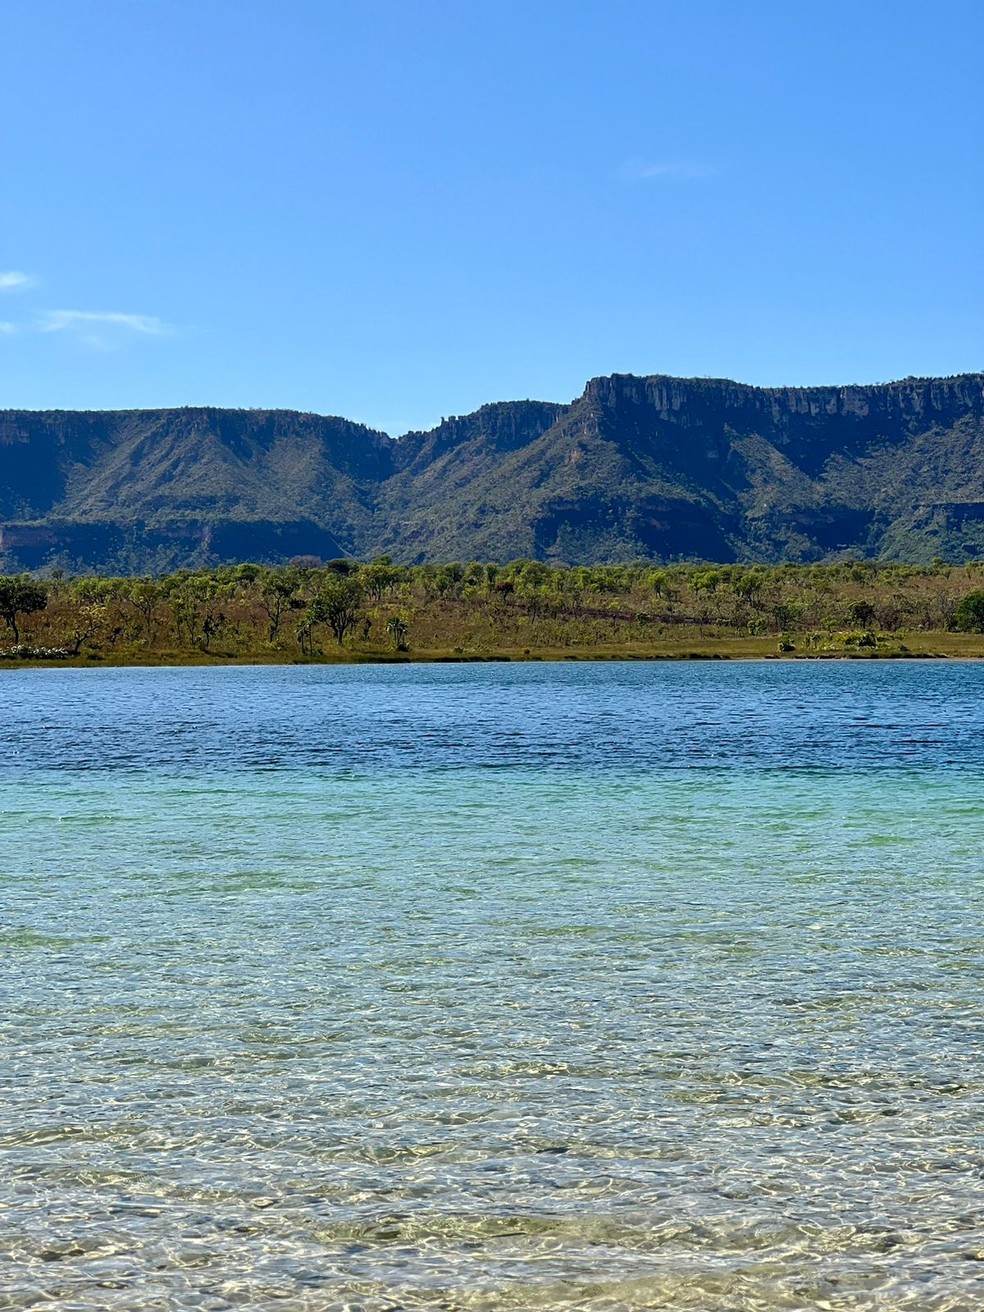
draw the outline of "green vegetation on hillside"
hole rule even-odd
[[[0,572],[61,568],[71,573],[154,574],[255,560],[274,566],[301,554],[371,558],[383,552],[406,564],[457,559],[505,561],[520,557],[573,566],[625,560],[807,563],[857,557],[912,561],[984,559],[984,374],[863,386],[761,389],[723,380],[615,375],[593,380],[569,406],[527,400],[495,403],[396,440],[347,420],[281,411],[199,409],[105,412],[0,412]]]
[[[325,564],[302,558],[283,568],[252,564],[152,578],[102,577],[0,578],[1,658],[8,661],[53,660],[123,663],[348,661],[422,659],[664,657],[702,655],[821,657],[844,655],[984,654],[984,570],[984,565],[901,565],[856,561],[829,566],[653,566],[649,563],[563,568],[525,559],[503,566],[479,562],[404,567],[383,556],[366,565],[343,558]]]

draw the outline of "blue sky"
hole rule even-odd
[[[749,0],[44,0],[3,0],[0,100],[0,407],[99,408],[203,404],[293,408],[345,415],[395,434],[503,398],[572,399],[590,376],[613,372],[725,376],[763,385],[856,382],[984,370],[984,77],[984,6],[979,1]]]

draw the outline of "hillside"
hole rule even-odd
[[[200,409],[105,412],[0,412],[0,571],[43,567],[143,572],[245,559],[277,561],[304,554],[321,556],[389,554],[402,561],[535,558],[573,564],[637,558],[807,562],[849,555],[921,561],[940,555],[955,561],[984,557],[984,375],[908,380],[876,386],[764,389],[721,380],[616,375],[593,380],[570,406],[531,401],[496,403],[397,440],[344,419],[289,412]]]
[[[355,552],[373,531],[374,504],[379,486],[392,472],[394,443],[389,437],[343,419],[288,412],[181,409],[154,411],[88,412],[0,412],[0,560],[7,568],[52,562],[70,568],[101,568],[127,573],[250,557],[275,560],[302,554],[336,556]]]

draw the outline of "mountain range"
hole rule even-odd
[[[926,561],[938,556],[955,561],[984,557],[984,373],[860,386],[760,388],[725,380],[622,375],[595,378],[570,405],[527,400],[495,403],[396,439],[345,419],[297,412],[203,408],[114,411],[0,411],[0,572],[42,568],[140,573],[245,560],[279,562],[298,556],[389,556],[400,562],[534,558],[571,565],[635,559],[806,562],[849,557]]]

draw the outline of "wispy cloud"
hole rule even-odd
[[[43,310],[36,309],[22,322],[0,320],[0,338],[23,334],[61,334],[80,344],[99,350],[115,349],[136,338],[165,336],[173,331],[172,326],[156,316],[115,311],[96,311],[63,309]],[[0,294],[16,292],[38,286],[38,279],[20,270],[0,270]]]
[[[0,292],[15,291],[35,285],[35,279],[26,273],[14,270],[0,272]]]
[[[693,161],[678,161],[648,162],[636,159],[626,162],[619,171],[619,176],[625,181],[642,181],[654,179],[677,180],[690,180],[710,177],[718,174],[718,169],[709,164]]]
[[[45,313],[42,317],[42,330],[48,332],[60,331],[94,325],[110,325],[123,328],[143,335],[158,335],[168,332],[168,326],[159,319],[153,316],[115,312],[98,312],[71,310],[53,310]]]
[[[163,336],[171,331],[171,326],[155,316],[117,312],[102,312],[71,310],[52,310],[43,313],[38,320],[39,330],[46,333],[67,333],[80,342],[97,349],[111,349],[132,335],[143,336]]]

